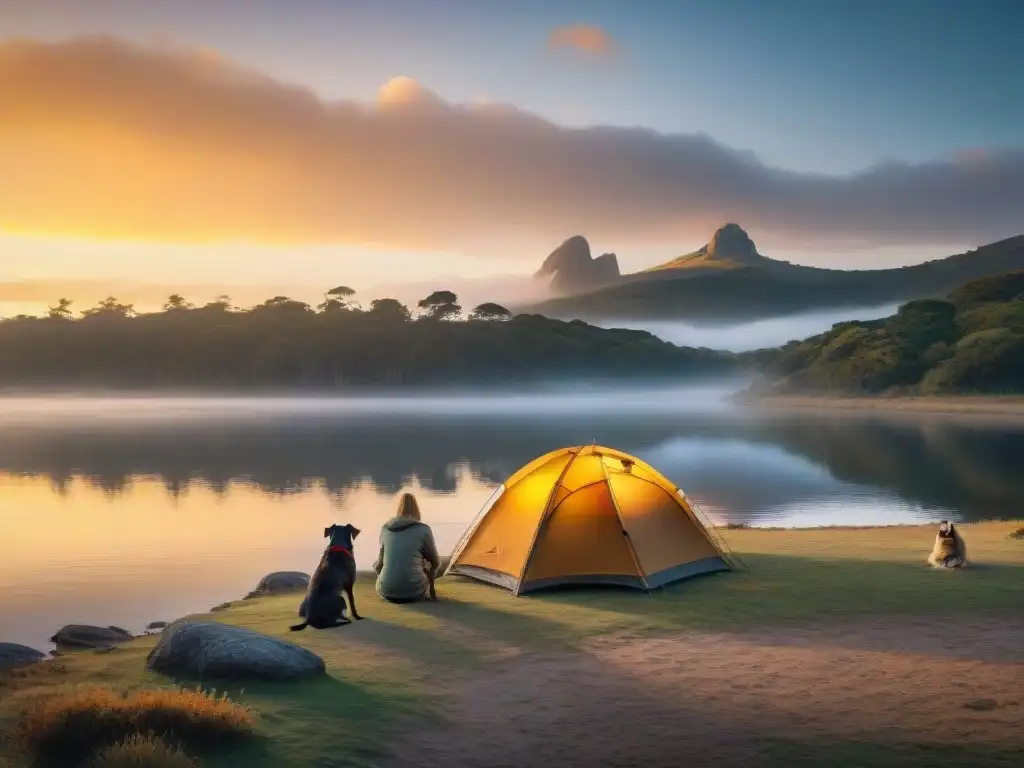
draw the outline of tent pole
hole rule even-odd
[[[531,540],[524,563],[512,594],[515,597],[519,596],[522,583],[533,557],[535,546],[545,522],[550,513],[553,500],[558,487],[565,476],[569,468],[583,449],[583,445],[578,448],[569,450],[570,458],[553,485]]]
[[[648,595],[652,593],[644,571],[627,528],[610,481],[610,476],[602,457],[601,465],[606,485],[625,539],[643,586]]]

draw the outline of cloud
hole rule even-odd
[[[569,49],[593,56],[604,57],[614,56],[617,52],[617,46],[614,40],[603,28],[593,25],[582,23],[558,27],[550,34],[548,44],[550,49]]]
[[[980,243],[1019,232],[1024,208],[1024,149],[978,151],[924,164],[889,163],[846,176],[807,175],[774,168],[703,135],[664,134],[640,128],[565,128],[507,105],[454,105],[406,77],[385,85],[376,103],[326,102],[308,90],[238,67],[220,57],[96,38],[53,44],[28,41],[0,42],[0,228],[16,232],[190,243],[245,241],[272,244],[349,243],[408,249],[455,249],[500,254],[529,243],[530,258],[573,233],[584,233],[593,241],[698,245],[723,221],[739,221],[757,240],[847,243],[858,246]]]

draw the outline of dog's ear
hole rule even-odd
[[[350,524],[347,524],[347,528],[349,529],[351,536],[353,540],[361,533],[361,530]]]
[[[324,529],[324,537],[327,538],[331,536],[336,526],[332,525]]]

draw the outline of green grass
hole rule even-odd
[[[935,535],[933,526],[866,529],[826,528],[800,531],[743,529],[721,532],[750,570],[698,578],[649,595],[629,590],[571,590],[513,598],[504,590],[463,580],[442,579],[438,584],[440,603],[398,607],[376,599],[368,576],[357,584],[357,602],[366,620],[339,631],[290,633],[299,599],[293,595],[245,601],[205,618],[265,632],[308,647],[326,660],[328,676],[306,683],[229,686],[221,691],[258,712],[255,740],[225,756],[211,756],[203,765],[233,768],[244,766],[320,765],[343,754],[353,765],[370,764],[383,751],[388,732],[411,716],[437,716],[443,709],[432,682],[488,663],[509,648],[573,649],[593,637],[617,632],[652,633],[690,629],[726,631],[794,622],[839,620],[864,615],[930,615],[942,610],[978,615],[1018,614],[1024,599],[1024,542],[1007,535],[1020,526],[1020,522],[962,525],[972,565],[961,573],[932,569],[923,564]],[[0,681],[0,725],[10,725],[31,698],[79,683],[111,685],[125,691],[167,684],[167,679],[145,672],[144,659],[156,638],[140,638],[109,654],[76,653]],[[779,740],[778,753],[825,754],[833,745],[795,745]],[[843,745],[850,761],[828,764],[855,765],[876,746]],[[926,754],[928,765],[956,765],[939,754]],[[922,748],[907,753],[916,760]]]

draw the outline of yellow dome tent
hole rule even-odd
[[[545,587],[572,584],[613,584],[648,590],[699,574],[731,569],[727,556],[697,515],[684,493],[649,465],[623,452],[595,445],[559,449],[539,457],[519,470],[497,489],[456,546],[445,573],[460,575],[505,587],[516,595]]]

